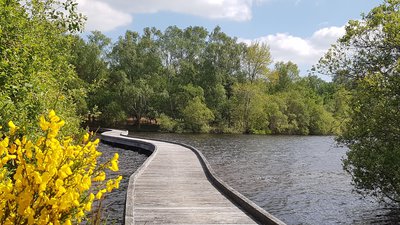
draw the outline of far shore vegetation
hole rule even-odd
[[[188,27],[182,30],[174,25],[163,31],[153,28],[146,28],[141,32],[128,31],[114,43],[102,33],[95,31],[86,38],[76,36],[72,49],[73,57],[71,62],[75,67],[77,74],[88,91],[84,102],[79,105],[80,110],[86,117],[90,126],[120,127],[125,124],[133,125],[129,129],[141,127],[143,123],[147,126],[151,125],[164,132],[280,134],[313,135],[340,134],[348,116],[348,103],[349,92],[342,84],[335,82],[327,82],[314,75],[300,76],[298,66],[292,62],[274,62],[267,44],[254,42],[249,45],[238,42],[237,38],[228,36],[218,27],[209,32],[204,27]]]

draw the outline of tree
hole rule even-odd
[[[60,112],[61,116],[68,121],[65,131],[72,134],[78,130],[80,119],[77,115],[77,104],[83,99],[86,93],[69,62],[72,39],[66,32],[74,32],[81,29],[83,17],[76,13],[76,2],[69,0],[60,2],[51,0],[39,1],[0,0],[0,88],[0,124],[4,126],[10,119],[26,129],[28,133],[35,134],[37,117],[52,108]]]
[[[268,118],[268,133],[277,134],[285,134],[289,127],[288,121],[288,117],[284,112],[288,111],[287,110],[287,106],[285,103],[285,99],[280,96],[276,95],[271,95],[273,96],[268,96],[267,101],[265,108],[265,112]]]
[[[104,122],[107,126],[116,124],[127,119],[127,114],[126,109],[127,105],[124,101],[125,95],[125,89],[129,86],[129,81],[125,72],[123,71],[111,71],[109,77],[105,81],[102,87],[97,91],[95,95],[91,96],[92,105],[93,104],[98,106],[101,113],[100,118],[99,116],[100,121]]]
[[[140,129],[140,120],[143,118],[149,118],[152,109],[151,100],[154,95],[154,91],[151,85],[149,85],[147,80],[139,79],[135,84],[131,84],[125,87],[123,91],[123,95],[122,102],[125,109],[128,115],[132,116],[136,119],[138,128]]]
[[[87,89],[94,89],[98,88],[101,84],[106,79],[108,71],[108,65],[106,59],[111,42],[111,39],[107,37],[99,31],[93,31],[92,34],[88,35],[88,41],[85,42],[83,39],[78,36],[75,37],[76,39],[73,44],[73,48],[72,51],[74,55],[72,62],[79,77],[83,80],[88,84]]]
[[[278,62],[275,64],[275,68],[273,72],[269,75],[269,79],[271,83],[273,86],[273,91],[278,92],[283,91],[288,89],[291,84],[299,79],[299,70],[296,64],[295,64],[290,61],[286,63],[282,62]]]
[[[252,82],[258,78],[262,78],[266,76],[269,70],[268,66],[269,66],[272,61],[269,47],[267,44],[258,42],[254,42],[249,46],[247,48],[245,54],[244,52],[243,68],[244,72],[246,75],[247,79],[251,82]]]
[[[119,115],[113,119],[115,124],[119,118],[120,122],[124,120],[123,116],[134,117],[137,125],[140,129],[140,122],[142,118],[155,118],[157,113],[157,104],[162,104],[154,98],[164,99],[164,80],[162,74],[162,66],[161,55],[159,45],[160,31],[154,28],[144,28],[144,35],[139,35],[137,32],[127,31],[124,37],[120,37],[109,55],[110,65],[110,75],[105,83],[111,90],[102,90],[99,92],[104,92],[101,100],[108,109],[114,109],[120,111],[114,111],[114,115]],[[109,119],[112,115],[112,111],[107,111],[107,116],[102,119]],[[112,104],[107,104],[110,103],[109,99],[113,99]]]
[[[226,130],[230,124],[231,126],[231,116],[229,108],[229,100],[232,96],[233,86],[237,81],[241,70],[241,56],[243,53],[245,45],[237,43],[237,39],[230,37],[223,32],[222,32],[220,27],[216,27],[209,35],[207,45],[202,55],[202,63],[200,69],[200,85],[204,91],[204,95],[207,106],[212,110],[215,117],[213,124],[220,131]]]
[[[103,90],[104,88],[104,84],[109,75],[107,56],[111,41],[111,40],[99,31],[93,31],[91,35],[88,36],[88,41],[84,41],[81,37],[75,35],[75,39],[72,45],[72,51],[73,55],[71,62],[74,66],[78,76],[82,81],[82,85],[88,92],[86,97],[78,106],[78,111],[80,115],[85,115],[88,120],[91,120],[95,118],[99,112],[97,112],[98,104],[96,100]]]
[[[245,83],[249,83],[251,85],[244,85],[242,90],[244,91],[243,102],[244,108],[243,113],[244,129],[246,133],[250,132],[249,121],[250,114],[252,102],[252,84],[258,79],[265,78],[269,70],[268,67],[271,62],[272,62],[271,57],[270,51],[268,45],[264,43],[255,42],[246,48],[244,54],[242,64],[243,70],[246,77]]]
[[[254,83],[247,82],[243,83],[238,83],[234,85],[233,90],[234,95],[231,100],[231,104],[232,116],[234,119],[235,128],[239,131],[245,133],[268,133],[268,115],[265,111],[266,97],[266,93],[264,93],[265,87],[265,83],[261,81],[257,81]]]
[[[197,96],[188,102],[185,108],[183,108],[182,113],[184,120],[186,126],[193,132],[208,132],[209,128],[209,122],[214,119],[214,116],[211,110],[207,108],[208,107],[204,104],[204,100],[200,98],[202,97]]]
[[[349,121],[346,123],[344,133],[338,138],[339,142],[349,147],[344,163],[344,169],[351,174],[356,189],[363,194],[370,194],[378,197],[382,200],[389,200],[400,204],[400,131],[399,127],[400,121],[400,102],[399,98],[400,88],[400,31],[400,0],[385,0],[381,5],[373,9],[359,21],[350,21],[346,28],[346,33],[330,51],[321,59],[317,69],[323,72],[333,73],[336,82],[344,84],[351,92],[349,103],[352,110]]]

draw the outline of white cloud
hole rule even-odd
[[[114,29],[121,26],[126,26],[132,22],[132,16],[129,14],[122,11],[117,10],[113,8],[109,5],[107,3],[93,0],[78,0],[78,10],[84,14],[88,19],[86,23],[86,27],[85,27],[87,31],[98,30],[106,32]]]
[[[163,11],[180,13],[192,15],[210,19],[223,19],[237,21],[249,21],[252,17],[252,6],[255,4],[259,4],[269,0],[78,0],[78,6],[81,12],[88,16],[88,21],[87,30],[91,30],[94,28],[103,31],[108,31],[120,26],[125,26],[132,22],[132,15],[140,13],[155,13]]]
[[[319,60],[329,48],[333,44],[335,43],[337,39],[344,35],[345,31],[344,26],[338,27],[333,26],[333,27],[322,28],[313,33],[312,37],[304,38],[295,36],[285,33],[279,33],[258,38],[253,40],[247,39],[240,39],[238,40],[248,44],[253,41],[266,42],[270,47],[271,53],[275,62],[280,61],[291,61],[299,65],[300,68],[310,69],[312,65],[316,64]]]
[[[137,0],[133,1],[121,0],[113,0],[112,2],[113,6],[121,10],[126,10],[132,13],[154,13],[162,11],[167,11],[188,14],[213,19],[226,19],[238,21],[243,21],[250,20],[252,16],[251,9],[253,3],[257,3],[261,0],[167,0]],[[101,0],[99,1],[107,2],[112,0]]]
[[[322,48],[326,47],[327,43],[329,44],[333,44],[338,38],[343,36],[345,34],[345,30],[344,26],[340,27],[332,26],[334,27],[329,27],[323,28],[315,32],[314,33],[311,38],[310,40],[312,41],[313,45],[322,47]]]

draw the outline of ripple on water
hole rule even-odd
[[[333,224],[400,224],[400,210],[386,208],[370,198],[361,198],[358,194],[353,193],[350,178],[342,169],[341,160],[347,150],[335,146],[333,137],[303,136],[268,136],[246,135],[225,135],[149,134],[139,133],[138,136],[143,136],[181,142],[191,145],[199,149],[206,157],[217,174],[230,185],[263,208],[288,224],[322,224],[326,225]]]
[[[123,215],[125,203],[125,198],[130,176],[140,167],[147,158],[147,156],[131,150],[127,150],[100,143],[98,147],[98,150],[103,153],[99,160],[100,162],[104,162],[109,159],[112,158],[115,153],[119,154],[119,172],[111,172],[107,174],[107,177],[113,178],[119,175],[123,175],[123,179],[121,180],[119,189],[117,189],[107,194],[103,202],[104,210],[102,214],[103,218],[107,220],[107,224],[123,224]]]

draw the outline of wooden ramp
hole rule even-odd
[[[150,224],[283,224],[283,223],[264,211],[262,214],[268,216],[267,220],[261,219],[259,223],[253,219],[259,216],[250,215],[253,211],[245,212],[240,205],[227,198],[226,190],[222,193],[210,179],[210,174],[207,170],[208,163],[204,164],[202,155],[199,157],[198,153],[187,147],[177,144],[151,140],[137,139],[119,135],[121,132],[112,131],[103,133],[101,139],[105,141],[146,149],[153,152],[143,165],[132,175],[127,193],[125,217],[125,224],[135,224],[139,225]],[[255,206],[258,211],[263,209]],[[241,198],[245,198],[239,194]]]

